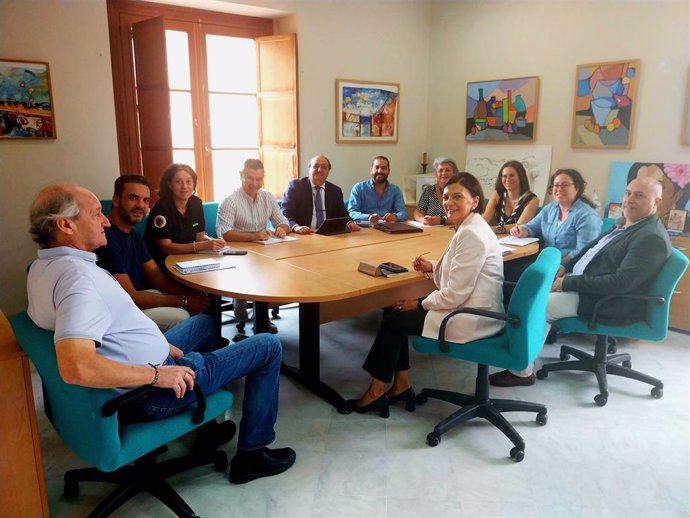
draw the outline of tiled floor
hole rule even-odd
[[[514,464],[508,456],[511,445],[499,431],[479,419],[448,433],[437,448],[427,446],[424,439],[435,423],[453,411],[451,406],[434,400],[410,414],[397,405],[387,421],[375,415],[342,415],[290,380],[282,378],[277,446],[292,446],[298,453],[295,466],[284,474],[238,486],[229,485],[226,476],[203,467],[172,480],[173,485],[201,517],[456,517],[460,516],[551,517],[690,517],[690,335],[671,332],[664,343],[623,342],[618,350],[632,353],[634,367],[664,380],[664,398],[652,400],[647,384],[616,378],[611,379],[609,403],[600,409],[591,400],[597,392],[593,374],[555,373],[531,387],[492,390],[493,396],[532,400],[548,405],[548,426],[536,426],[533,414],[507,414],[527,443],[524,462]],[[322,326],[322,376],[346,397],[357,397],[367,384],[367,375],[360,368],[379,322],[378,311],[357,318]],[[38,411],[51,516],[68,517],[85,516],[108,491],[108,486],[94,483],[81,484],[81,495],[73,501],[62,497],[62,472],[83,465],[62,444],[43,415],[39,396]],[[474,388],[475,365],[412,353],[414,385],[470,391]],[[115,516],[150,517],[169,516],[167,510],[149,495],[141,495],[123,506]],[[288,362],[296,357],[297,309],[283,309],[278,324]],[[558,345],[545,346],[539,361],[554,361],[558,355]],[[591,344],[591,337],[575,334],[558,342],[580,345]],[[241,383],[236,386],[237,402],[228,415],[239,422]],[[170,451],[183,451],[191,445],[190,437],[176,442]],[[232,454],[235,440],[225,448]],[[225,331],[230,337],[234,329],[227,325]]]

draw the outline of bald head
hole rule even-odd
[[[330,172],[331,166],[329,159],[322,155],[317,155],[310,160],[309,165],[309,176],[312,183],[317,186],[324,186]]]
[[[640,220],[656,213],[658,205],[661,201],[662,191],[662,186],[659,181],[651,177],[638,177],[629,183],[624,193],[623,202],[623,210],[626,220],[626,226],[630,225]]]

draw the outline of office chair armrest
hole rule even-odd
[[[653,302],[660,305],[665,303],[665,297],[631,294],[613,294],[611,295],[607,295],[600,299],[594,304],[593,311],[588,324],[589,329],[595,329],[597,324],[599,311],[603,304],[607,304],[614,299],[623,299],[645,301]]]
[[[505,285],[516,286],[517,284],[517,282],[516,281],[512,281],[504,280],[503,283]]]
[[[102,406],[102,415],[106,417],[110,417],[127,405],[136,403],[150,393],[155,388],[150,385],[143,385],[109,400]],[[193,424],[199,424],[204,421],[205,413],[207,406],[206,398],[202,390],[198,384],[195,384],[193,389],[196,396],[197,406],[192,417]]]
[[[102,415],[105,417],[109,417],[113,415],[125,406],[138,402],[140,400],[153,390],[154,387],[150,385],[144,385],[119,395],[107,401],[102,408]]]
[[[520,325],[520,319],[517,317],[512,315],[474,308],[459,308],[446,315],[442,321],[439,328],[439,334],[438,338],[439,344],[439,349],[443,352],[447,352],[450,350],[449,346],[445,340],[445,331],[448,320],[458,314],[472,314],[505,321],[515,328]]]

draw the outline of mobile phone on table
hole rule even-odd
[[[231,255],[229,256],[238,255],[246,255],[248,251],[244,250],[227,250],[223,252],[223,255]]]
[[[384,262],[379,265],[380,269],[386,270],[393,273],[401,273],[408,272],[408,269],[402,266],[395,263],[389,262]]]

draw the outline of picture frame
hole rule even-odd
[[[668,230],[672,230],[680,232],[683,232],[686,223],[687,211],[680,209],[672,209],[669,213],[668,221],[666,226]]]
[[[335,127],[337,143],[398,143],[400,87],[399,83],[368,81],[344,79],[336,79],[335,87],[336,107]]]
[[[45,62],[21,61],[0,58],[0,139],[53,139],[57,138],[50,78],[49,64]]]
[[[617,218],[623,217],[623,212],[621,203],[612,202],[608,204],[607,215],[608,218],[619,219]]]
[[[573,148],[631,148],[636,106],[636,95],[640,71],[640,59],[626,60],[579,65],[576,66],[575,88],[571,142]]]
[[[467,142],[497,142],[516,141],[524,143],[534,140],[536,127],[539,86],[539,78],[535,76],[472,82],[467,83],[465,138]]]

